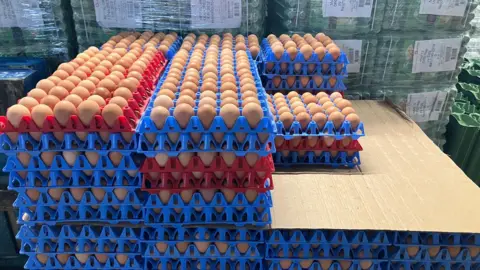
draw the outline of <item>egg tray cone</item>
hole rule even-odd
[[[122,224],[126,223],[131,224],[138,224],[142,222],[143,216],[143,211],[141,206],[122,205],[114,206],[105,206],[101,205],[93,207],[91,206],[80,205],[76,206],[58,206],[56,210],[48,206],[24,207],[19,207],[19,216],[17,220],[18,224],[23,224],[32,225],[39,224],[54,225],[60,223],[75,223],[96,222],[106,224]]]
[[[143,173],[142,186],[141,190],[152,194],[167,191],[173,193],[179,193],[188,190],[200,190],[213,189],[217,190],[222,189],[230,189],[236,192],[245,192],[248,190],[253,190],[260,193],[264,193],[275,188],[271,172],[261,176],[256,172],[245,173],[244,177],[239,177],[237,172],[225,172],[222,177],[219,177],[214,173],[207,172],[203,174],[201,178],[197,178],[192,172],[181,173],[181,180],[169,172],[166,173],[158,173],[158,175],[153,176],[148,173]]]
[[[150,269],[158,269],[162,270],[175,269],[237,269],[241,270],[254,269],[263,269],[263,260],[258,259],[240,258],[234,258],[236,259],[218,258],[212,259],[206,258],[188,259],[182,258],[177,260],[167,259],[168,258],[157,259],[149,258],[145,260],[145,270]]]
[[[323,81],[319,84],[317,84],[312,80],[305,84],[301,82],[297,77],[293,83],[289,83],[286,79],[282,79],[278,82],[274,82],[273,79],[276,75],[272,78],[264,77],[263,79],[266,91],[275,91],[275,93],[279,91],[296,91],[307,92],[330,91],[330,92],[337,91],[343,91],[348,90],[343,81],[344,77],[336,76],[333,84],[329,81],[333,77],[324,76]]]
[[[305,59],[304,55],[297,49],[297,54],[293,61],[285,50],[282,56],[278,60],[275,56],[267,39],[263,38],[261,45],[261,62],[264,64],[273,62],[280,72],[280,64],[288,64],[288,68],[293,72],[287,72],[290,74],[295,74],[293,71],[296,65],[301,65],[301,71],[299,75],[327,74],[347,75],[347,70],[346,68],[349,62],[345,53],[342,51],[337,60],[334,60],[332,55],[327,52],[324,57],[320,60],[314,51],[309,59]],[[316,69],[312,72],[308,72],[308,64],[312,64],[316,65]],[[328,65],[328,69],[322,69],[322,65]],[[341,70],[338,70],[337,65],[341,66]],[[279,72],[273,72],[273,74],[282,74]]]
[[[248,226],[263,227],[271,224],[271,217],[270,208],[260,209],[256,207],[244,207],[240,210],[233,207],[224,207],[221,213],[214,208],[205,207],[197,211],[193,208],[183,208],[179,214],[175,209],[160,209],[160,213],[157,209],[144,208],[144,224],[148,226],[157,226],[155,225],[172,226],[199,225],[232,225],[240,227]]]
[[[88,171],[105,170],[109,170],[113,171],[118,170],[134,171],[139,169],[140,165],[143,161],[142,156],[134,154],[132,155],[124,155],[118,163],[118,165],[114,165],[108,154],[100,154],[97,164],[90,164],[87,158],[84,154],[80,154],[70,163],[68,163],[62,154],[58,154],[53,157],[52,163],[48,165],[42,160],[41,156],[30,156],[30,159],[27,165],[23,165],[18,156],[8,156],[4,172],[22,172],[26,171],[30,172],[39,171],[73,171],[84,170]]]
[[[96,194],[90,190],[85,190],[80,198],[75,198],[72,192],[67,190],[63,191],[58,198],[56,198],[50,194],[48,188],[36,189],[39,193],[37,199],[31,198],[27,192],[19,192],[18,196],[13,205],[15,207],[46,206],[50,207],[65,206],[71,207],[76,206],[109,206],[130,205],[138,207],[142,207],[146,196],[139,191],[137,187],[125,187],[103,188],[102,189],[105,193],[101,196]]]
[[[126,153],[135,152],[138,147],[138,134],[132,133],[132,139],[128,141],[125,138],[122,133],[110,133],[106,142],[99,132],[89,132],[85,140],[80,139],[76,133],[72,132],[67,132],[63,134],[64,136],[63,140],[58,140],[53,133],[49,132],[50,133],[42,133],[40,140],[38,141],[32,137],[29,133],[19,133],[17,143],[13,142],[6,133],[0,134],[0,152],[9,155],[15,154],[19,152],[47,152],[76,151],[88,151],[105,152],[112,151]]]
[[[35,132],[41,132],[45,133],[52,132],[97,132],[101,131],[116,132],[134,132],[138,121],[145,108],[143,107],[148,103],[148,99],[151,95],[151,90],[164,70],[166,65],[166,60],[160,51],[149,65],[140,84],[134,94],[133,100],[129,100],[129,105],[123,108],[123,116],[120,116],[113,126],[109,126],[105,121],[101,115],[96,115],[88,125],[83,124],[77,115],[72,115],[65,125],[61,125],[53,116],[47,116],[41,127],[37,126],[31,117],[27,116],[23,117],[18,127],[14,127],[5,116],[0,116],[0,132],[4,133],[11,132],[18,132],[22,133]]]
[[[307,166],[318,166],[320,165],[333,168],[337,168],[344,167],[353,168],[361,164],[359,152],[352,152],[350,151],[346,152],[338,151],[331,152],[321,151],[291,151],[285,150],[282,152],[278,152],[273,155],[275,167],[284,167]]]
[[[48,171],[48,174],[42,174],[43,172],[34,171],[28,172],[11,172],[9,175],[9,182],[8,189],[20,192],[25,192],[28,190],[35,189],[39,190],[53,188],[104,188],[106,189],[118,187],[129,187],[140,188],[142,183],[142,175],[138,174],[138,173],[132,176],[125,170],[116,170],[112,176],[108,175],[105,171],[101,170],[93,171],[92,175],[88,175],[83,171],[70,171],[71,175],[66,175],[61,171]]]
[[[25,265],[25,269],[59,269],[57,270],[66,269],[123,269],[134,270],[143,269],[143,258],[139,255],[125,255],[126,257],[121,258],[122,262],[119,261],[116,254],[105,254],[106,258],[105,262],[100,262],[98,258],[92,254],[86,259],[84,263],[79,260],[75,256],[71,256],[63,263],[58,259],[56,254],[41,254],[46,256],[47,258],[45,263],[41,261],[35,256],[30,256],[27,261]]]

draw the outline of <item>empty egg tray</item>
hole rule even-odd
[[[273,154],[274,162],[275,166],[283,167],[287,167],[301,165],[323,165],[335,168],[343,167],[347,167],[352,168],[361,164],[359,152],[350,153],[346,152],[339,151],[337,155],[333,157],[330,152],[322,152],[318,155],[317,153],[310,151],[303,153],[296,151],[291,151],[285,156],[282,152],[278,152]]]
[[[269,76],[266,76],[264,79],[265,91],[280,91],[285,90],[292,91],[307,92],[314,91],[312,92],[327,91],[340,91],[342,92],[348,89],[345,85],[341,76],[336,76],[337,80],[333,87],[329,81],[326,75],[321,85],[317,85],[314,81],[310,81],[305,85],[302,84],[298,78],[295,81],[291,87],[285,79],[281,79],[280,83],[277,87]]]
[[[5,172],[22,172],[26,171],[30,172],[39,171],[62,171],[85,170],[89,171],[104,170],[138,170],[143,160],[143,156],[136,154],[132,154],[124,155],[117,166],[113,164],[108,154],[100,153],[98,162],[94,165],[90,164],[87,158],[84,154],[79,154],[75,159],[72,166],[67,162],[62,154],[58,154],[53,157],[53,160],[50,166],[46,165],[40,155],[32,155],[28,165],[24,166],[18,158],[17,156],[8,156],[5,168],[4,169]]]
[[[86,259],[85,263],[80,262],[75,256],[70,256],[64,264],[57,258],[57,254],[44,254],[47,258],[46,263],[41,262],[38,257],[33,255],[29,257],[24,267],[26,269],[60,269],[58,270],[68,269],[117,269],[136,270],[143,269],[144,264],[143,259],[140,255],[119,255],[114,253],[106,254],[101,254],[107,257],[105,262],[101,262],[92,254]],[[121,263],[116,256],[122,256],[122,261]],[[125,263],[122,262],[125,259]]]
[[[349,62],[345,53],[342,51],[336,62],[328,51],[320,62],[317,55],[314,51],[309,59],[305,59],[304,55],[297,49],[297,55],[293,61],[285,50],[283,54],[278,60],[275,56],[267,40],[263,38],[261,45],[261,73],[281,74],[281,64],[287,64],[287,74],[306,75],[320,75],[324,74],[326,75],[330,74],[345,75],[347,74],[347,66]],[[269,72],[264,72],[267,63],[274,63],[274,68]],[[308,65],[312,64],[316,64],[316,68],[311,72],[308,71]],[[300,64],[302,69],[298,72],[295,71],[295,66]],[[323,71],[322,65],[329,65],[327,70]],[[342,65],[340,70],[337,72],[337,65]]]
[[[239,210],[234,207],[224,207],[220,213],[213,207],[204,207],[200,209],[190,208],[177,209],[169,208],[160,209],[144,208],[144,224],[148,226],[158,225],[169,226],[200,225],[209,225],[213,224],[228,225],[232,225],[240,227],[251,226],[263,227],[271,224],[271,217],[270,208],[248,207],[239,207]],[[182,210],[178,212],[175,210]]]

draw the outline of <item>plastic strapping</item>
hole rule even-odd
[[[393,14],[392,19],[390,26],[392,27],[393,26],[396,15],[396,11],[398,6],[398,0],[396,0],[396,2]]]
[[[245,35],[247,38],[249,34],[249,4],[247,0],[246,5],[246,16],[247,20],[246,18],[247,24],[247,33]],[[247,39],[248,41],[248,38]]]
[[[88,42],[90,41],[89,38],[89,33],[87,25],[84,11],[83,0],[80,0],[80,3],[82,15],[84,25],[86,32],[85,30],[86,34],[86,37]]]
[[[468,17],[469,13],[470,15],[471,9],[473,4],[472,1],[468,1],[467,10],[467,11],[464,17],[463,18],[464,22],[463,20],[463,26],[465,27],[467,23]]]
[[[387,56],[386,63],[385,65],[383,74],[382,79],[383,80],[385,79],[386,69],[388,65],[389,58],[392,45],[393,39],[392,35],[391,37],[390,35],[390,41],[389,48]]]
[[[364,75],[366,66],[366,61],[368,58],[368,53],[370,42],[368,39],[366,46],[365,56],[364,57],[362,70],[360,84],[364,83],[363,82]]]
[[[372,17],[371,29],[369,30],[373,30],[374,27],[375,17],[376,12],[377,8],[378,0],[375,1],[374,11]]]
[[[297,9],[295,21],[295,28],[296,30],[298,25],[299,9],[300,0],[297,0]]]

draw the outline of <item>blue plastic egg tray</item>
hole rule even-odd
[[[470,247],[480,246],[480,234],[470,234],[448,233],[419,232],[395,232],[393,238],[396,246],[410,245],[430,247],[433,246],[472,246]]]
[[[248,207],[224,207],[218,211],[213,207],[204,207],[200,209],[190,208],[175,209],[171,208],[156,209],[152,208],[144,208],[144,223],[149,226],[152,225],[170,225],[174,226],[187,225],[208,225],[212,224],[233,225],[241,227],[249,225],[261,227],[271,224],[271,217],[270,208]]]
[[[319,156],[314,152],[306,152],[302,157],[298,152],[290,151],[286,157],[280,152],[273,154],[274,162],[275,166],[284,167],[294,166],[301,165],[323,165],[335,168],[342,167],[347,167],[352,168],[361,164],[360,159],[360,155],[358,151],[354,153],[350,157],[347,152],[338,152],[337,156],[333,156],[328,152],[322,152]]]
[[[170,47],[165,56],[168,61],[169,59],[169,61],[173,58],[180,48],[182,43],[183,43],[183,39],[181,36],[177,36],[177,38],[173,44]]]
[[[47,225],[33,226],[22,225],[16,236],[17,239],[26,240],[30,240],[39,239],[60,241],[62,239],[75,239],[78,241],[82,240],[113,241],[111,242],[120,241],[129,241],[140,240],[142,231],[140,228],[118,227],[114,227],[102,225],[101,226],[91,225],[71,225],[51,226]]]
[[[31,156],[28,165],[24,166],[18,158],[17,156],[9,156],[5,167],[2,171],[7,172],[16,172],[27,171],[31,172],[36,171],[57,171],[66,170],[64,171],[80,170],[138,170],[143,160],[141,156],[134,154],[130,154],[124,155],[117,166],[112,163],[108,154],[100,153],[98,162],[94,165],[90,164],[87,158],[84,154],[79,154],[75,159],[72,165],[67,162],[62,154],[58,154],[53,157],[53,160],[50,166],[46,165],[40,156],[40,155]]]
[[[347,230],[267,230],[265,234],[267,244],[323,244],[344,245],[365,245],[370,244],[379,246],[382,245],[391,245],[394,238],[394,233],[385,231],[369,231]]]
[[[236,193],[233,199],[229,203],[222,192],[218,191],[212,197],[211,201],[208,201],[203,197],[201,192],[195,192],[189,201],[185,202],[182,198],[182,194],[175,193],[169,195],[168,202],[164,203],[158,194],[150,194],[145,202],[145,208],[201,208],[205,207],[209,208],[216,207],[272,207],[272,200],[269,190],[265,193],[257,193],[257,196],[254,201],[250,202],[244,193]]]
[[[156,243],[145,243],[145,250],[143,254],[144,258],[188,258],[193,259],[202,257],[211,259],[215,258],[232,258],[230,257],[239,258],[246,257],[250,259],[263,259],[263,245],[258,243],[221,243],[224,245],[225,251],[219,249],[216,245],[219,241],[210,243],[208,246],[197,247],[193,242],[180,249],[174,244],[165,244],[165,250],[159,250],[156,245]],[[244,250],[240,250],[237,245],[247,245]]]
[[[14,154],[20,152],[28,152],[32,153],[58,151],[88,151],[103,152],[112,151],[126,153],[130,153],[136,151],[138,141],[137,134],[133,133],[133,139],[128,143],[123,137],[121,133],[110,133],[108,142],[103,140],[98,132],[89,132],[85,141],[83,141],[74,133],[64,133],[64,140],[62,141],[57,140],[53,133],[42,133],[40,141],[35,140],[29,133],[18,133],[18,140],[15,144],[5,133],[0,134],[0,152],[7,154]]]
[[[409,246],[395,247],[391,252],[391,261],[407,261],[416,262],[420,261],[443,262],[476,262],[480,264],[480,256],[478,252],[474,253],[467,247],[460,247],[456,250],[451,250],[451,247],[439,247],[441,246],[426,248],[428,247]],[[431,248],[436,248],[439,250],[434,250]]]
[[[69,256],[65,263],[63,263],[57,258],[57,254],[42,254],[47,258],[46,263],[42,263],[36,256],[30,255],[25,265],[25,269],[60,269],[58,270],[68,269],[120,269],[137,270],[144,269],[144,263],[142,257],[139,255],[128,255],[106,254],[100,254],[106,257],[105,262],[100,262],[98,258],[93,254],[89,256],[85,263],[80,262],[75,256]],[[122,256],[121,259],[126,259],[125,263],[121,263],[116,256]]]
[[[102,199],[97,199],[92,190],[85,190],[80,200],[75,199],[71,191],[65,190],[62,192],[59,200],[52,197],[49,192],[49,188],[41,188],[37,189],[38,193],[38,198],[35,200],[28,196],[27,190],[19,192],[18,196],[13,205],[14,207],[37,206],[83,206],[93,206],[100,205],[104,206],[123,205],[132,205],[140,207],[143,206],[144,197],[141,191],[136,187],[131,187],[125,186],[123,187],[106,187],[100,188],[105,192]],[[125,197],[121,200],[118,196],[117,193],[120,189],[126,191]],[[85,188],[76,188],[80,190]]]
[[[136,207],[129,205],[108,206],[100,205],[94,207],[82,205],[74,206],[64,206],[60,205],[57,207],[42,206],[30,207],[19,207],[19,216],[17,222],[20,224],[26,224],[30,225],[39,224],[54,225],[60,222],[102,222],[110,224],[128,223],[137,224],[142,222],[143,218],[143,211],[142,207]]]
[[[337,75],[337,80],[333,87],[330,82],[326,79],[318,86],[314,81],[310,81],[305,85],[302,84],[299,79],[296,79],[292,86],[289,85],[285,79],[281,80],[279,85],[277,86],[273,83],[272,79],[268,78],[264,80],[265,90],[268,91],[281,91],[285,90],[294,91],[304,91],[302,92],[311,91],[345,91],[347,88],[342,80],[344,79]]]
[[[189,259],[183,258],[174,260],[165,258],[157,259],[149,258],[145,260],[145,265],[144,269],[147,270],[155,269],[164,270],[179,269],[183,270],[192,269],[219,269],[254,270],[263,269],[263,260],[259,259],[240,258],[235,258],[230,259],[222,258],[211,259],[203,258]]]
[[[480,263],[466,262],[459,262],[455,263],[445,262],[429,262],[407,261],[400,262],[390,262],[390,269],[395,270],[412,269],[416,270],[427,269],[435,269],[441,270],[439,269],[450,270],[458,270],[469,269],[476,270],[480,269]]]
[[[142,241],[150,241],[157,242],[159,241],[171,243],[178,242],[203,242],[208,241],[235,242],[264,243],[264,231],[260,230],[254,230],[238,228],[223,228],[221,227],[217,228],[195,227],[170,227],[156,226],[154,227],[150,227],[142,228],[141,231]]]
[[[88,175],[83,171],[70,171],[71,175],[65,175],[62,171],[28,172],[11,172],[9,175],[9,182],[8,189],[17,191],[18,192],[24,192],[29,189],[54,188],[88,188],[92,187],[97,188],[124,186],[140,188],[142,183],[142,174],[136,173],[132,177],[127,171],[121,170],[115,171],[113,176],[108,175],[105,171],[96,170],[92,172],[92,175]]]
[[[333,245],[329,243],[327,244],[318,244],[314,245],[308,244],[267,244],[266,249],[266,259],[283,258],[306,259],[329,259],[333,260],[352,259],[374,259],[387,260],[389,259],[387,246],[378,246],[369,244],[365,245],[359,245],[354,247],[351,245]]]
[[[132,242],[132,240],[100,239],[86,239],[76,240],[62,238],[54,241],[47,239],[22,240],[20,254],[33,255],[40,253],[51,254],[68,254],[72,255],[79,254],[89,254],[94,253],[98,254],[119,253],[123,253],[133,255],[137,255],[141,254],[141,245],[139,241]]]
[[[280,59],[277,59],[274,54],[267,39],[263,39],[261,43],[261,58],[262,66],[266,66],[267,63],[274,63],[274,67],[273,70],[266,71],[265,73],[277,74],[281,74],[281,64],[288,64],[287,68],[285,72],[289,74],[305,75],[324,74],[330,74],[347,75],[347,66],[349,62],[345,53],[343,51],[335,62],[332,55],[328,51],[320,62],[317,55],[314,51],[309,59],[305,59],[304,55],[298,50],[296,57],[293,61],[285,50]],[[316,67],[313,71],[309,72],[308,66],[315,63]],[[301,67],[299,71],[295,71],[295,65],[299,65],[300,63]],[[323,72],[322,66],[326,64],[328,65],[328,69]],[[341,65],[341,69],[337,71],[337,65]],[[261,69],[263,74],[264,69]]]
[[[303,260],[297,259],[275,259],[266,261],[268,265],[266,268],[268,270],[322,270],[320,269],[329,270],[363,270],[367,269],[372,270],[382,270],[391,269],[389,261],[371,260],[372,259],[364,260],[343,260],[339,261],[324,259],[326,260],[313,260],[307,259]]]

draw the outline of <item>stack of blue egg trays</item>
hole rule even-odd
[[[327,91],[329,92],[346,90],[343,80],[347,75],[347,68],[348,60],[346,55],[343,51],[336,60],[327,52],[321,61],[319,59],[315,51],[308,60],[299,50],[293,61],[286,50],[280,58],[276,58],[267,39],[263,39],[261,45],[260,61],[259,68],[266,91],[306,91],[310,92],[317,91]]]
[[[196,153],[215,152],[217,161],[222,152],[234,153],[238,159],[243,159],[250,153],[258,154],[261,159],[269,159],[273,168],[273,161],[271,155],[274,150],[275,124],[266,104],[266,93],[262,86],[256,67],[251,55],[247,51],[258,92],[258,97],[265,116],[255,128],[251,128],[245,116],[239,116],[233,127],[228,129],[223,118],[218,115],[219,109],[210,127],[204,127],[196,113],[198,109],[198,99],[194,108],[195,113],[185,128],[181,128],[173,114],[174,108],[170,108],[170,115],[166,119],[162,129],[158,129],[150,116],[157,96],[171,68],[171,63],[167,68],[137,128],[139,139],[138,152],[146,155],[146,162],[154,163],[157,155],[169,156],[167,165],[155,171],[141,170],[144,176],[151,173],[155,174],[165,182],[174,183],[175,188],[144,185],[142,190],[149,193],[144,206],[144,221],[145,227],[142,232],[142,249],[145,260],[145,269],[263,269],[264,242],[262,229],[271,223],[270,208],[273,206],[269,189],[270,181],[258,189],[264,190],[258,193],[253,201],[247,199],[245,191],[250,187],[240,186],[229,186],[225,183],[214,185],[219,182],[211,179],[216,175],[210,170],[211,166],[201,163]],[[169,164],[180,164],[180,156],[186,153],[193,153],[193,157],[187,166],[169,167]],[[228,198],[222,191],[226,189],[235,191],[233,198]],[[223,133],[223,139],[220,143],[214,139],[214,133]],[[169,133],[176,133],[180,135],[177,141],[172,141],[169,137]],[[246,133],[245,140],[240,142],[237,138],[236,133]],[[200,133],[200,142],[195,142],[191,134]],[[174,101],[176,105],[183,79],[182,77]],[[259,132],[268,135],[265,141],[260,141]],[[181,174],[181,179],[170,178],[172,173]],[[192,50],[182,73],[185,74],[191,56]],[[219,173],[233,175],[230,171],[219,169]],[[193,173],[202,173],[204,178],[197,179]],[[220,104],[220,90],[217,89],[217,103]],[[197,96],[199,97],[202,84],[200,79]],[[156,135],[154,142],[148,140],[152,134]],[[200,188],[191,182],[203,182]],[[202,79],[203,64],[199,71]],[[239,179],[235,179],[229,183],[238,183]],[[210,198],[204,197],[206,193],[212,194]],[[245,227],[260,228],[254,231]],[[246,174],[252,173],[244,168]],[[220,71],[218,85],[220,89]]]

